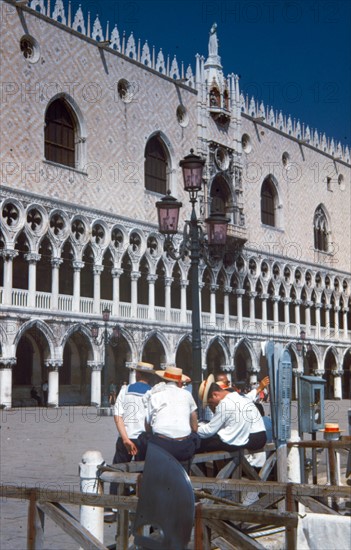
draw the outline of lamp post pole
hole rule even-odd
[[[193,395],[197,404],[198,404],[198,391],[201,383],[202,375],[201,345],[200,318],[199,289],[199,270],[200,252],[199,231],[197,218],[195,208],[196,198],[191,199],[192,204],[190,240],[191,240],[191,252],[192,288],[192,347],[193,369],[193,379],[192,381]]]
[[[105,319],[104,336],[104,364],[103,377],[102,400],[102,405],[103,407],[107,407],[109,403],[108,400],[108,345],[109,341],[108,334],[108,320]]]
[[[193,361],[192,370],[192,392],[195,402],[199,404],[198,392],[202,377],[201,336],[199,287],[199,263],[201,258],[209,264],[211,254],[217,262],[222,256],[225,248],[227,233],[227,225],[229,221],[222,212],[211,213],[209,217],[205,220],[207,228],[206,235],[197,218],[195,208],[198,193],[202,187],[202,176],[205,160],[194,154],[192,149],[190,153],[179,163],[183,172],[184,191],[188,191],[192,208],[190,221],[185,222],[183,240],[179,247],[179,254],[176,253],[173,237],[178,231],[179,211],[182,205],[168,191],[166,196],[156,203],[158,212],[159,228],[160,233],[165,235],[164,249],[169,256],[175,260],[183,259],[190,251],[190,262],[192,274],[192,357]]]

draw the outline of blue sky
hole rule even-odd
[[[81,4],[84,13],[91,12],[92,22],[98,13],[104,29],[108,19],[111,30],[116,22],[119,32],[126,31],[127,37],[132,30],[136,39],[146,40],[172,58],[176,53],[178,61],[184,61],[185,68],[190,63],[195,70],[195,53],[207,55],[209,30],[214,21],[218,26],[219,50],[225,75],[233,72],[240,75],[241,90],[297,119],[344,144],[351,145],[351,0],[166,0],[72,0],[73,11]]]

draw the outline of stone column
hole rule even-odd
[[[62,365],[62,363],[53,363],[51,362],[46,365],[48,368],[48,407],[58,408],[59,404],[59,369]]]
[[[148,312],[148,319],[151,320],[155,320],[155,283],[158,277],[158,276],[154,274],[150,274],[147,276],[148,286],[149,305]]]
[[[229,295],[232,290],[233,289],[229,286],[225,286],[224,289],[224,325],[226,329],[230,329],[230,324],[229,305]]]
[[[320,339],[321,335],[321,310],[322,304],[320,303],[315,303],[316,317],[316,333],[315,337],[318,339]]]
[[[186,310],[186,289],[188,285],[188,281],[186,280],[182,280],[180,281],[181,293],[181,307],[180,320],[181,324],[186,324],[187,320]]]
[[[343,399],[342,398],[342,375],[343,371],[339,369],[338,370],[334,370],[333,369],[332,374],[334,378],[334,399],[339,400]]]
[[[268,328],[267,327],[267,301],[270,295],[263,293],[260,296],[260,297],[262,301],[262,333],[263,333],[267,332]]]
[[[300,326],[300,306],[302,302],[298,299],[297,298],[294,302],[295,306],[295,323],[299,328]]]
[[[337,339],[339,338],[340,331],[339,330],[339,315],[340,307],[338,306],[334,306],[334,338]]]
[[[28,278],[28,308],[35,308],[36,302],[36,266],[41,257],[41,255],[30,252],[24,255],[25,260],[29,263]]]
[[[104,268],[104,266],[100,265],[94,265],[93,268],[94,283],[93,300],[94,300],[93,305],[93,311],[94,313],[99,315],[100,313],[101,287],[101,274]]]
[[[131,317],[136,319],[137,315],[137,301],[138,297],[137,286],[137,282],[141,275],[140,272],[134,271],[131,274]]]
[[[112,315],[117,316],[119,316],[120,293],[120,277],[123,272],[123,269],[119,268],[114,268],[112,269],[111,270],[111,274],[113,278],[113,296]]]
[[[57,257],[51,259],[52,271],[52,276],[51,295],[52,293],[51,300],[51,310],[58,310],[59,305],[58,301],[59,293],[59,270],[60,266],[63,262],[63,259]]]
[[[211,286],[210,284],[210,323],[212,326],[216,326],[216,293],[218,290],[219,286],[217,285],[212,284]]]
[[[72,306],[73,312],[79,312],[80,310],[80,274],[81,270],[84,266],[84,262],[80,261],[73,261],[74,276],[73,283],[73,304]]]
[[[310,336],[311,334],[311,309],[310,309],[313,304],[313,302],[311,301],[306,301],[305,303],[306,307],[305,314],[305,320],[306,336]]]
[[[284,305],[284,323],[286,328],[284,332],[285,332],[285,336],[289,336],[290,334],[290,318],[289,305],[291,301],[291,298],[287,297],[281,299]]]
[[[255,299],[257,295],[257,292],[251,291],[250,293],[249,291],[250,305],[250,324],[253,324],[254,326],[255,320]]]
[[[166,277],[165,280],[165,321],[168,322],[171,320],[171,286],[173,281],[173,277]]]
[[[87,365],[91,370],[91,406],[101,407],[101,373],[104,366],[104,363],[99,363],[92,361],[87,361]]]
[[[6,409],[10,409],[12,406],[12,368],[17,362],[16,358],[11,358],[7,359],[3,358],[0,361],[0,408]]]
[[[237,311],[238,323],[239,331],[243,331],[243,320],[242,301],[242,297],[245,293],[245,289],[236,289],[237,301]]]
[[[349,308],[345,307],[343,309],[343,336],[344,340],[348,340],[348,316]]]
[[[271,298],[273,302],[273,316],[274,330],[274,334],[279,334],[279,313],[278,304],[280,300],[280,296],[272,296]]]
[[[326,314],[325,312],[326,326],[326,330],[325,337],[329,338],[331,334],[331,326],[330,317],[330,313],[332,306],[329,304],[325,304],[325,308]]]
[[[2,251],[2,255],[4,260],[4,272],[3,277],[4,281],[4,285],[3,304],[6,305],[11,305],[12,303],[13,274],[13,262],[14,258],[19,254],[18,250],[11,250],[7,249]]]

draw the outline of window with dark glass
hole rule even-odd
[[[166,194],[168,187],[168,157],[164,145],[159,137],[153,137],[147,143],[145,151],[145,187],[147,190],[162,194]]]
[[[75,141],[76,125],[72,111],[65,100],[61,99],[57,99],[50,104],[47,110],[45,118],[45,159],[64,165],[72,167],[76,167]]]
[[[270,181],[264,180],[261,191],[261,219],[262,223],[266,225],[275,226],[274,191],[273,187]]]

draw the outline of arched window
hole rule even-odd
[[[154,136],[147,143],[145,151],[145,187],[147,190],[162,194],[166,194],[169,187],[168,181],[169,179],[169,163],[167,151],[162,141],[159,136]]]
[[[45,158],[47,160],[71,167],[76,167],[76,144],[77,124],[73,112],[66,101],[61,98],[52,102],[47,109],[45,119]]]
[[[263,224],[275,227],[275,198],[276,192],[273,184],[269,178],[266,178],[262,184],[261,193],[261,221]]]
[[[328,252],[328,224],[325,212],[320,205],[315,211],[314,220],[314,248],[319,251]]]

